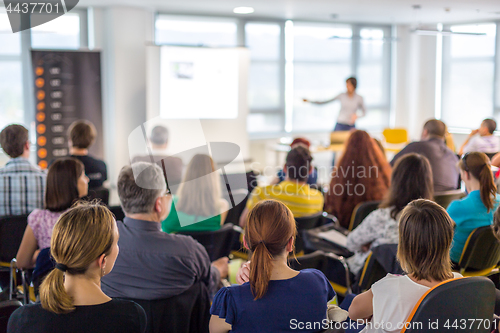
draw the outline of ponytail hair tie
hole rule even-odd
[[[258,243],[257,244],[257,245],[262,244],[265,246],[266,246],[265,242],[263,240]]]
[[[59,263],[57,263],[55,267],[55,268],[61,270],[59,271],[65,272],[69,269],[68,268],[66,265]]]

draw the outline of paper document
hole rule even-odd
[[[319,233],[318,232],[318,237],[319,237],[325,240],[339,245],[345,248],[346,246],[347,237],[345,235],[338,231],[334,229],[327,231]]]

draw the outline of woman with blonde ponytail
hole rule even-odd
[[[461,177],[466,187],[468,194],[465,198],[452,202],[448,207],[447,211],[456,224],[453,240],[453,245],[450,252],[450,257],[455,264],[459,262],[463,250],[468,237],[473,230],[479,227],[491,225],[493,221],[493,215],[499,204],[500,200],[500,195],[497,194],[497,189],[495,185],[490,163],[490,159],[484,153],[478,152],[471,152],[464,155],[458,165],[460,170]]]
[[[9,321],[7,333],[57,333],[68,332],[77,333],[89,332],[98,333],[103,332],[145,333],[146,317],[143,308],[131,301],[111,299],[101,291],[101,278],[112,270],[119,251],[118,246],[118,230],[112,213],[103,205],[86,203],[77,205],[61,215],[54,227],[51,242],[51,254],[56,263],[55,269],[47,275],[40,287],[40,303],[25,306],[15,311]]]
[[[291,212],[283,203],[273,200],[266,200],[258,203],[249,213],[244,236],[244,246],[252,252],[250,267],[249,282],[241,285],[223,288],[215,295],[211,309],[210,333],[227,332],[294,332],[307,322],[309,326],[305,331],[313,332],[322,330],[326,318],[327,302],[336,295],[329,282],[322,272],[314,269],[295,271],[288,266],[288,254],[294,252],[294,242],[296,235],[296,228],[295,221]]]

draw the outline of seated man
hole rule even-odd
[[[495,120],[491,119],[486,119],[482,121],[480,128],[472,131],[467,138],[460,148],[459,155],[469,152],[482,152],[487,154],[491,154],[496,153],[500,151],[500,143],[498,138],[493,135],[497,125]]]
[[[126,216],[123,222],[117,222],[120,237],[118,242],[120,253],[115,263],[113,271],[102,279],[102,289],[106,295],[113,297],[152,300],[172,297],[180,294],[187,290],[195,283],[201,281],[206,284],[212,295],[217,289],[221,278],[227,277],[228,258],[222,258],[210,263],[208,255],[204,247],[188,236],[169,234],[161,231],[161,223],[169,213],[172,197],[166,187],[163,172],[157,165],[143,162],[139,162],[121,169],[118,179],[118,193],[122,208]],[[136,170],[143,170],[135,179],[132,167]]]
[[[322,194],[317,190],[310,188],[306,181],[313,168],[311,164],[312,158],[308,149],[302,146],[297,146],[290,151],[286,158],[286,163],[284,167],[286,171],[286,179],[278,184],[255,188],[250,195],[239,221],[240,226],[244,227],[248,213],[260,200],[273,199],[283,202],[292,212],[295,217],[302,217],[311,215],[323,211],[324,199]]]
[[[2,148],[7,155],[11,157],[4,167],[0,169],[0,216],[28,214],[36,208],[43,208],[46,178],[46,174],[39,168],[33,165],[29,162],[30,146],[28,130],[24,127],[20,125],[13,124],[6,127],[0,132],[0,143]]]
[[[77,120],[71,124],[68,130],[68,136],[70,148],[70,155],[83,163],[85,167],[85,172],[89,180],[88,186],[90,190],[102,187],[103,183],[107,180],[107,168],[105,162],[89,155],[88,149],[94,142],[97,135],[96,129],[91,122],[84,120]]]
[[[182,179],[183,165],[183,161],[179,157],[167,156],[166,150],[168,145],[169,133],[166,127],[158,125],[153,128],[150,135],[149,140],[151,144],[151,156],[147,155],[141,156],[136,156],[132,159],[132,163],[141,161],[144,162],[156,162],[162,168],[161,160],[164,162],[167,175],[167,180],[170,186],[180,184]]]
[[[435,119],[431,119],[425,123],[421,137],[421,141],[413,142],[409,144],[394,157],[390,163],[392,167],[401,156],[410,153],[415,153],[423,155],[429,160],[432,169],[434,185],[434,192],[441,192],[457,189],[459,184],[459,173],[457,167],[458,157],[447,147],[445,142],[446,126],[442,121]]]

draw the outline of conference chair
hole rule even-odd
[[[356,205],[352,213],[349,226],[348,229],[350,231],[354,230],[370,213],[377,209],[381,202],[382,201],[369,201],[365,202],[362,202]]]
[[[121,207],[122,206],[111,206],[107,208],[114,214],[116,221],[123,221],[123,220],[125,217],[125,215]]]
[[[319,250],[312,253],[306,254],[297,258],[289,257],[289,264],[291,268],[296,270],[311,269],[315,269],[319,270],[325,274],[336,293],[342,296],[352,293],[350,279],[351,281],[349,269],[344,257],[331,253],[327,253]]]
[[[458,278],[445,281],[432,288],[424,294],[414,308],[400,333],[462,332],[487,333],[493,331],[492,324],[495,301],[495,288],[493,282],[486,278],[482,277],[472,277],[468,278]]]
[[[366,260],[364,265],[358,276],[357,281],[353,287],[354,292],[359,293],[363,292],[371,288],[372,285],[384,277],[389,273],[396,274],[404,274],[396,258],[398,244],[382,244],[374,248],[373,248]]]
[[[11,261],[16,255],[22,240],[27,224],[28,215],[22,215],[18,216],[8,216],[0,217],[0,270],[9,271]]]
[[[186,291],[179,295],[164,299],[152,300],[130,299],[143,307],[147,317],[147,326],[146,333],[162,333],[166,332],[173,333],[209,333],[210,307],[210,299],[208,290],[206,286],[203,282],[197,282]]]
[[[458,200],[462,198],[466,195],[462,190],[458,189],[454,190],[439,192],[434,193],[434,201],[441,206],[446,209],[452,201]]]
[[[497,266],[500,261],[500,242],[495,238],[491,226],[484,226],[473,230],[466,241],[459,263],[458,262],[460,273],[464,276],[486,276],[498,272],[498,268]]]
[[[324,213],[320,212],[313,215],[302,217],[297,217],[295,218],[297,229],[297,234],[295,242],[295,252],[299,255],[303,254],[306,249],[304,245],[304,232],[311,229],[318,227],[322,224],[323,220],[322,217]]]
[[[97,188],[88,190],[88,194],[84,199],[88,201],[96,200],[96,199],[100,201],[102,204],[107,205],[109,204],[109,199],[110,193],[109,189],[102,186]]]
[[[188,235],[192,237],[204,246],[209,256],[211,261],[217,260],[222,257],[228,256],[231,252],[233,242],[235,234],[240,235],[241,228],[230,223],[221,226],[219,230],[214,231],[200,232],[179,232],[178,234]]]
[[[6,333],[7,331],[7,327],[8,321],[12,313],[17,309],[21,307],[22,307],[22,303],[17,300],[7,300],[9,301],[4,301],[0,302],[0,333]]]
[[[386,151],[397,153],[403,149],[407,145],[409,141],[408,132],[405,128],[387,128],[383,130],[383,145]]]
[[[17,268],[16,258],[13,258],[10,263],[9,299],[10,300],[17,300],[22,301],[23,305],[29,304],[30,298],[35,299],[34,293],[33,293],[31,288],[30,288],[27,275],[29,275],[32,271],[31,269],[27,270],[22,270]],[[18,283],[19,275],[21,278],[21,284]]]

